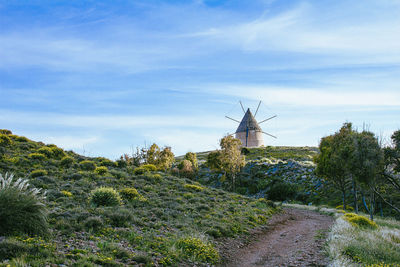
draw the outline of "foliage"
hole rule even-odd
[[[210,152],[207,156],[206,166],[208,166],[211,170],[218,171],[222,169],[221,152],[219,151],[212,151],[214,152]]]
[[[145,164],[143,165],[138,167],[134,169],[133,173],[136,175],[141,175],[149,172],[156,171],[157,169],[157,167],[155,165],[151,164]]]
[[[344,209],[343,206],[344,205],[340,205],[335,207],[337,209],[338,209],[350,211],[354,211],[354,208],[350,206],[347,205]]]
[[[103,166],[99,166],[101,167],[96,167],[95,171],[94,169],[95,173],[96,173],[100,175],[103,175],[107,173],[108,171],[107,167]]]
[[[0,134],[0,146],[6,146],[11,144],[12,142],[9,136],[5,134]]]
[[[37,160],[42,160],[46,159],[46,156],[44,154],[38,153],[32,153],[28,155],[29,158]]]
[[[181,161],[178,166],[179,174],[179,175],[184,177],[191,178],[194,176],[194,169],[191,161],[185,159]]]
[[[204,187],[198,185],[192,184],[185,184],[184,187],[191,190],[197,191],[199,192],[204,190]]]
[[[63,191],[59,191],[65,196],[67,197],[71,197],[74,195],[70,192],[65,190],[61,190]]]
[[[141,200],[141,201],[145,200],[142,195],[140,195],[136,188],[123,188],[120,192],[121,195],[123,199],[130,201],[135,200]]]
[[[97,188],[92,191],[90,196],[90,200],[94,205],[99,206],[111,206],[120,205],[121,203],[121,198],[118,192],[114,189],[110,187],[99,187],[101,188]]]
[[[5,129],[0,129],[0,134],[8,135],[12,135],[12,131]]]
[[[42,202],[44,195],[39,191],[41,190],[30,186],[27,180],[20,179],[14,180],[13,175],[4,175],[0,175],[0,235],[7,235],[15,233],[22,233],[42,235],[48,235],[47,210],[45,206]]]
[[[344,213],[344,218],[354,226],[358,227],[362,227],[366,228],[375,229],[377,228],[377,224],[374,222],[363,216],[355,214],[356,213],[346,213],[345,215]]]
[[[192,258],[197,261],[204,262],[212,264],[216,264],[220,259],[218,252],[211,244],[203,242],[201,239],[193,237],[188,237],[180,239],[177,243],[177,247],[183,251],[185,257]]]
[[[30,173],[30,177],[32,177],[33,178],[47,175],[48,173],[47,171],[42,169],[37,169],[39,170],[34,170]]]
[[[193,170],[196,171],[198,170],[198,162],[196,154],[192,152],[187,152],[184,157],[184,160],[187,160],[191,162]]]
[[[93,161],[87,160],[83,160],[85,161],[80,162],[80,165],[81,169],[88,171],[93,171],[95,170],[97,166],[96,165]]]
[[[69,156],[66,156],[62,158],[60,162],[60,165],[65,167],[69,167],[73,164],[74,160],[73,158]]]
[[[269,199],[276,201],[282,201],[290,199],[293,199],[296,193],[296,188],[294,185],[281,181],[276,181],[278,182],[274,182],[268,190],[267,193]]]

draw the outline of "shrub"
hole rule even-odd
[[[343,207],[343,205],[338,205],[340,206],[336,206],[336,209],[340,209],[349,211],[354,211],[354,208],[348,205],[347,204],[345,210]]]
[[[41,190],[30,186],[27,180],[20,179],[14,180],[12,175],[6,175],[3,177],[0,173],[0,235],[6,235],[20,233],[43,235],[48,235],[47,210],[45,206],[42,202],[44,195],[39,191]]]
[[[73,158],[69,156],[66,156],[62,158],[60,162],[61,166],[68,167],[70,167],[74,161],[74,159]]]
[[[12,143],[11,139],[6,135],[4,134],[0,134],[0,146],[6,146]]]
[[[28,155],[29,158],[37,160],[42,160],[46,159],[46,156],[40,153],[32,153]]]
[[[115,167],[117,164],[113,161],[106,158],[101,158],[103,157],[99,158],[98,158],[100,162],[101,167],[102,166],[111,167]]]
[[[100,229],[103,225],[103,221],[100,217],[96,216],[90,216],[92,217],[88,217],[84,222],[84,227],[85,225],[86,229],[91,229],[96,230]]]
[[[101,167],[96,167],[95,172],[96,173],[100,175],[102,175],[106,174],[108,170],[107,167],[103,166],[99,166]]]
[[[296,194],[296,190],[295,186],[288,183],[286,183],[282,181],[277,181],[271,186],[267,192],[268,194],[268,198],[272,200],[278,201],[282,201],[290,199],[293,199]]]
[[[29,140],[29,139],[23,136],[16,136],[15,139],[16,140],[20,142],[28,142]]]
[[[92,161],[86,160],[81,162],[80,161],[80,165],[81,169],[89,171],[94,171],[96,168],[96,164]]]
[[[38,149],[37,152],[42,154],[46,156],[47,158],[51,158],[53,154],[52,150],[50,149],[52,148],[46,147],[42,147]]]
[[[28,252],[29,250],[28,246],[25,244],[19,241],[15,240],[8,240],[8,239],[1,242],[0,243],[0,261],[9,260],[13,258],[19,257],[21,255]],[[9,264],[4,266],[15,266],[17,265],[12,265]],[[22,266],[28,266],[26,265],[19,265]]]
[[[114,210],[111,212],[106,214],[106,216],[110,219],[111,223],[112,226],[117,227],[122,227],[127,226],[128,222],[132,220],[133,217],[131,212],[127,209],[117,209],[119,210]]]
[[[177,248],[181,249],[185,258],[192,258],[198,261],[212,264],[216,264],[219,261],[220,257],[217,250],[209,243],[204,243],[201,239],[192,237],[183,238],[177,241]]]
[[[153,181],[157,181],[157,182],[162,180],[162,176],[159,174],[149,174],[145,176],[147,177],[145,178],[148,178]]]
[[[0,134],[8,135],[12,135],[12,131],[5,129],[0,129]]]
[[[192,152],[187,152],[184,157],[184,159],[190,161],[192,164],[192,168],[197,171],[198,167],[198,162],[196,154]]]
[[[354,226],[364,228],[375,229],[378,227],[376,223],[365,217],[354,213],[346,213],[345,215],[344,213],[344,218]]]
[[[139,193],[135,188],[125,188],[121,190],[120,193],[122,196],[122,198],[128,201],[136,200],[145,201],[146,199],[141,195]]]
[[[204,190],[204,187],[198,185],[192,184],[186,184],[185,183],[184,188],[192,190],[197,191],[199,192]]]
[[[70,192],[65,190],[63,190],[62,189],[61,194],[67,197],[71,197],[74,195]]]
[[[65,154],[64,150],[56,146],[53,146],[50,148],[52,156],[53,157],[57,159],[62,159],[65,155]]]
[[[133,173],[136,175],[141,175],[148,172],[156,171],[157,169],[155,165],[151,164],[145,164],[143,165],[142,165],[134,169]]]
[[[32,177],[33,178],[47,175],[48,173],[47,171],[42,169],[37,169],[39,170],[34,170],[30,173],[30,177]]]
[[[194,172],[195,172],[191,161],[187,160],[184,160],[180,162],[178,166],[179,172],[180,175],[184,177],[190,178],[194,176]]]
[[[99,206],[111,206],[120,205],[121,203],[121,198],[119,194],[115,189],[108,187],[102,187],[94,189],[91,193],[90,200],[94,205]]]

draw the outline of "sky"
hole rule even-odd
[[[263,130],[279,138],[264,137],[265,144],[276,146],[318,146],[320,139],[337,131],[344,122],[352,122],[357,129],[367,128],[387,142],[394,130],[400,129],[400,0],[365,0],[361,1],[323,0],[306,1],[290,0],[219,1],[215,0],[78,1],[0,0],[0,129],[7,129],[36,141],[51,143],[87,156],[103,156],[114,159],[136,147],[144,147],[156,142],[160,147],[171,146],[175,155],[217,149],[220,140],[224,135],[234,133],[239,124],[224,117],[227,115],[241,121],[243,114],[239,103],[255,112],[259,101],[263,101],[255,119],[260,121],[273,115],[277,117],[260,125]]]

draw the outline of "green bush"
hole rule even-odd
[[[205,263],[215,264],[219,261],[220,257],[217,250],[210,244],[202,241],[201,239],[192,237],[183,238],[177,241],[177,248],[181,249],[183,253],[184,257]]]
[[[345,215],[344,213],[344,218],[354,226],[364,228],[375,229],[378,227],[376,223],[365,217],[354,213],[346,213]]]
[[[282,181],[277,181],[271,186],[267,192],[269,200],[270,199],[276,201],[280,201],[289,200],[294,198],[296,194],[296,187],[293,185],[286,183]]]
[[[6,146],[12,143],[12,140],[9,138],[10,137],[4,134],[0,134],[0,146]]]
[[[30,177],[32,177],[33,178],[47,175],[48,173],[47,171],[42,169],[37,169],[39,170],[35,170],[30,173]]]
[[[120,205],[121,203],[121,198],[119,194],[115,189],[108,187],[102,187],[94,189],[91,193],[90,200],[94,205],[99,206],[111,206]]]
[[[155,165],[151,164],[146,164],[142,165],[134,169],[133,173],[136,175],[141,175],[148,172],[156,171],[157,169],[157,167]]]
[[[80,166],[82,170],[90,171],[94,171],[96,169],[96,165],[93,161],[87,160],[80,162]]]
[[[52,149],[48,147],[42,147],[38,149],[37,152],[42,154],[46,156],[47,158],[51,158],[53,155]]]
[[[103,166],[99,166],[101,167],[96,167],[95,172],[96,173],[100,175],[102,175],[106,174],[108,170],[107,167]]]
[[[66,155],[63,149],[60,148],[56,146],[52,146],[50,149],[51,151],[52,157],[56,159],[62,159]]]
[[[15,139],[16,141],[21,142],[29,142],[29,139],[23,136],[16,136]]]
[[[336,206],[336,209],[340,209],[350,211],[354,211],[354,208],[348,205],[347,204],[345,209],[343,209],[343,205],[338,205],[340,206]]]
[[[204,190],[204,187],[198,185],[192,184],[186,184],[185,183],[184,188],[200,192]]]
[[[116,167],[117,164],[113,161],[106,158],[104,158],[100,157],[102,158],[97,158],[100,162],[100,166],[112,167]]]
[[[19,241],[15,240],[8,240],[8,239],[1,242],[0,243],[0,262],[6,260],[10,260],[28,252],[29,250],[28,246],[25,244]],[[7,266],[15,266],[13,265],[4,265]],[[20,266],[24,266],[26,265],[22,265]]]
[[[12,135],[12,131],[5,129],[0,129],[0,134],[8,135]]]
[[[60,162],[61,166],[68,167],[70,167],[74,161],[74,159],[73,158],[69,156],[66,156],[62,158]]]
[[[146,201],[146,199],[141,195],[139,193],[135,188],[125,188],[121,190],[120,193],[121,194],[123,199],[128,201],[137,200],[142,201]]]
[[[42,202],[42,195],[40,194],[40,190],[30,187],[27,180],[19,179],[14,181],[13,176],[6,174],[4,177],[0,174],[0,235],[6,235],[24,233],[29,234],[44,235],[48,235],[47,212],[46,206]]]
[[[103,219],[102,221],[101,217],[95,216],[91,216],[86,219],[83,224],[84,224],[85,228],[89,230],[90,229],[97,230],[103,227]]]
[[[114,210],[106,214],[106,216],[110,219],[111,223],[112,226],[117,227],[122,227],[127,226],[129,222],[133,219],[133,216],[130,210],[126,209],[116,209],[118,210]]]
[[[32,153],[28,155],[29,158],[37,160],[42,160],[46,159],[46,156],[40,153]]]
[[[191,178],[194,176],[195,172],[192,162],[188,160],[184,160],[180,162],[178,166],[179,171],[179,175],[184,177]]]

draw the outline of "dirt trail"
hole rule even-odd
[[[255,266],[327,266],[328,260],[324,253],[323,248],[327,233],[333,222],[333,218],[313,211],[289,208],[284,208],[283,212],[272,217],[269,222],[266,228],[257,232],[252,234],[252,238],[247,240],[246,244],[234,241],[225,245],[222,249],[225,262],[223,266],[236,266],[240,267]]]

